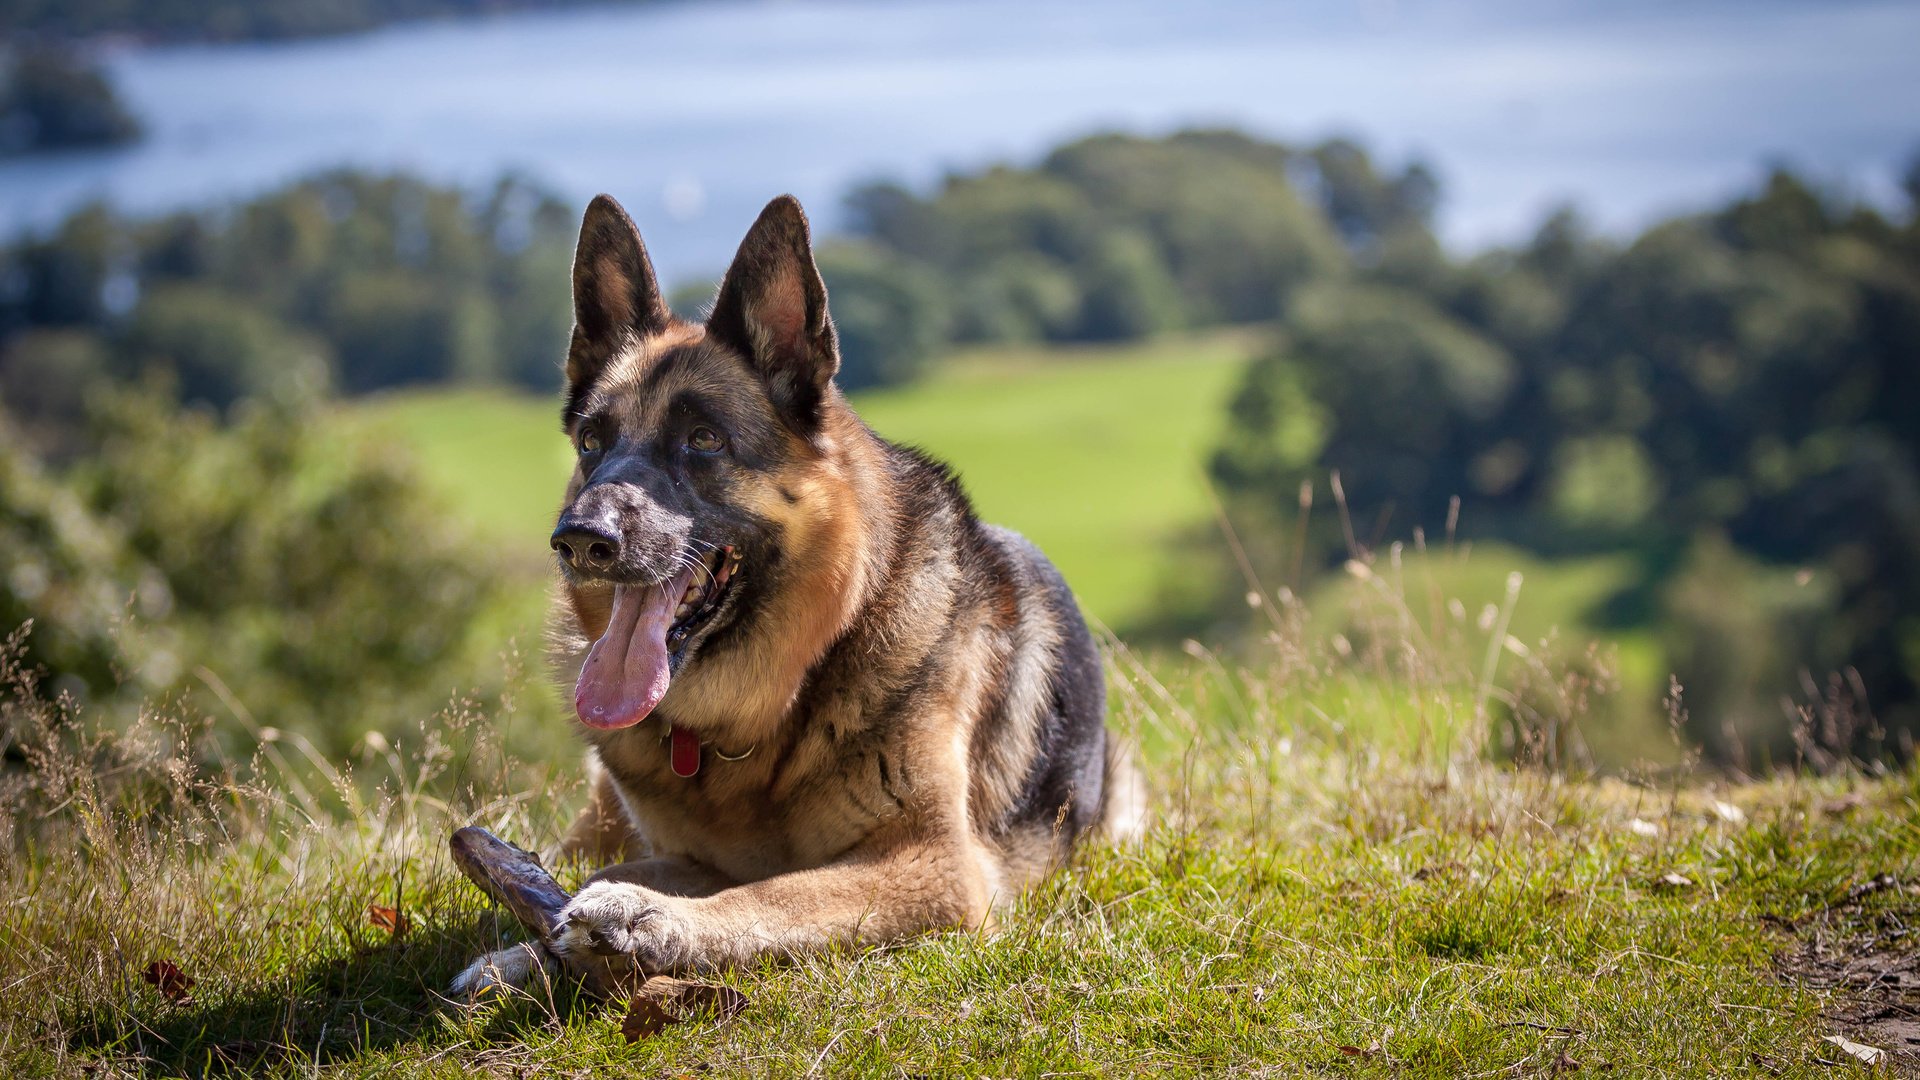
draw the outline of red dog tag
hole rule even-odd
[[[670,735],[670,764],[673,772],[680,777],[689,779],[698,773],[701,761],[701,746],[699,738],[692,732],[686,729],[672,728]]]

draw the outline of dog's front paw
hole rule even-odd
[[[597,882],[582,889],[561,913],[561,926],[550,947],[568,966],[602,988],[685,967],[691,959],[691,936],[685,915],[678,909],[681,900],[626,882]]]
[[[526,943],[481,956],[454,978],[449,995],[458,999],[477,1002],[520,989],[533,980],[537,973],[550,972],[553,959],[546,949],[535,943]]]

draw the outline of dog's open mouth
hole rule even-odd
[[[731,547],[719,547],[666,582],[652,585],[616,585],[607,629],[589,650],[576,685],[575,708],[583,724],[602,729],[624,728],[643,721],[665,696],[671,677],[672,657],[724,607],[724,602],[740,575],[741,556]]]
[[[683,592],[666,639],[669,650],[677,654],[693,632],[707,623],[719,611],[740,567],[741,555],[731,547],[720,547],[704,560],[704,573],[696,571]]]

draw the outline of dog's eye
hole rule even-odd
[[[596,452],[601,449],[601,440],[597,432],[591,426],[583,430],[579,437],[578,447],[581,454],[586,454]]]
[[[704,453],[716,452],[723,448],[724,442],[721,436],[710,428],[703,426],[693,428],[689,433],[686,445],[693,450]]]

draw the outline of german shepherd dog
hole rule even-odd
[[[560,564],[562,617],[588,643],[573,696],[593,772],[592,797],[557,853],[607,863],[571,901],[550,941],[481,957],[455,980],[456,994],[524,982],[538,966],[561,967],[604,989],[650,973],[703,970],[990,923],[993,911],[1057,865],[1089,831],[1131,838],[1144,821],[1139,777],[1104,726],[1104,678],[1094,642],[1061,575],[1033,545],[1010,531],[980,523],[952,471],[919,452],[883,440],[856,416],[833,381],[840,357],[803,210],[791,196],[771,201],[743,240],[703,326],[676,318],[665,304],[638,231],[617,202],[601,195],[586,210],[573,269],[575,324],[566,361],[563,424],[579,455],[551,543]]]

